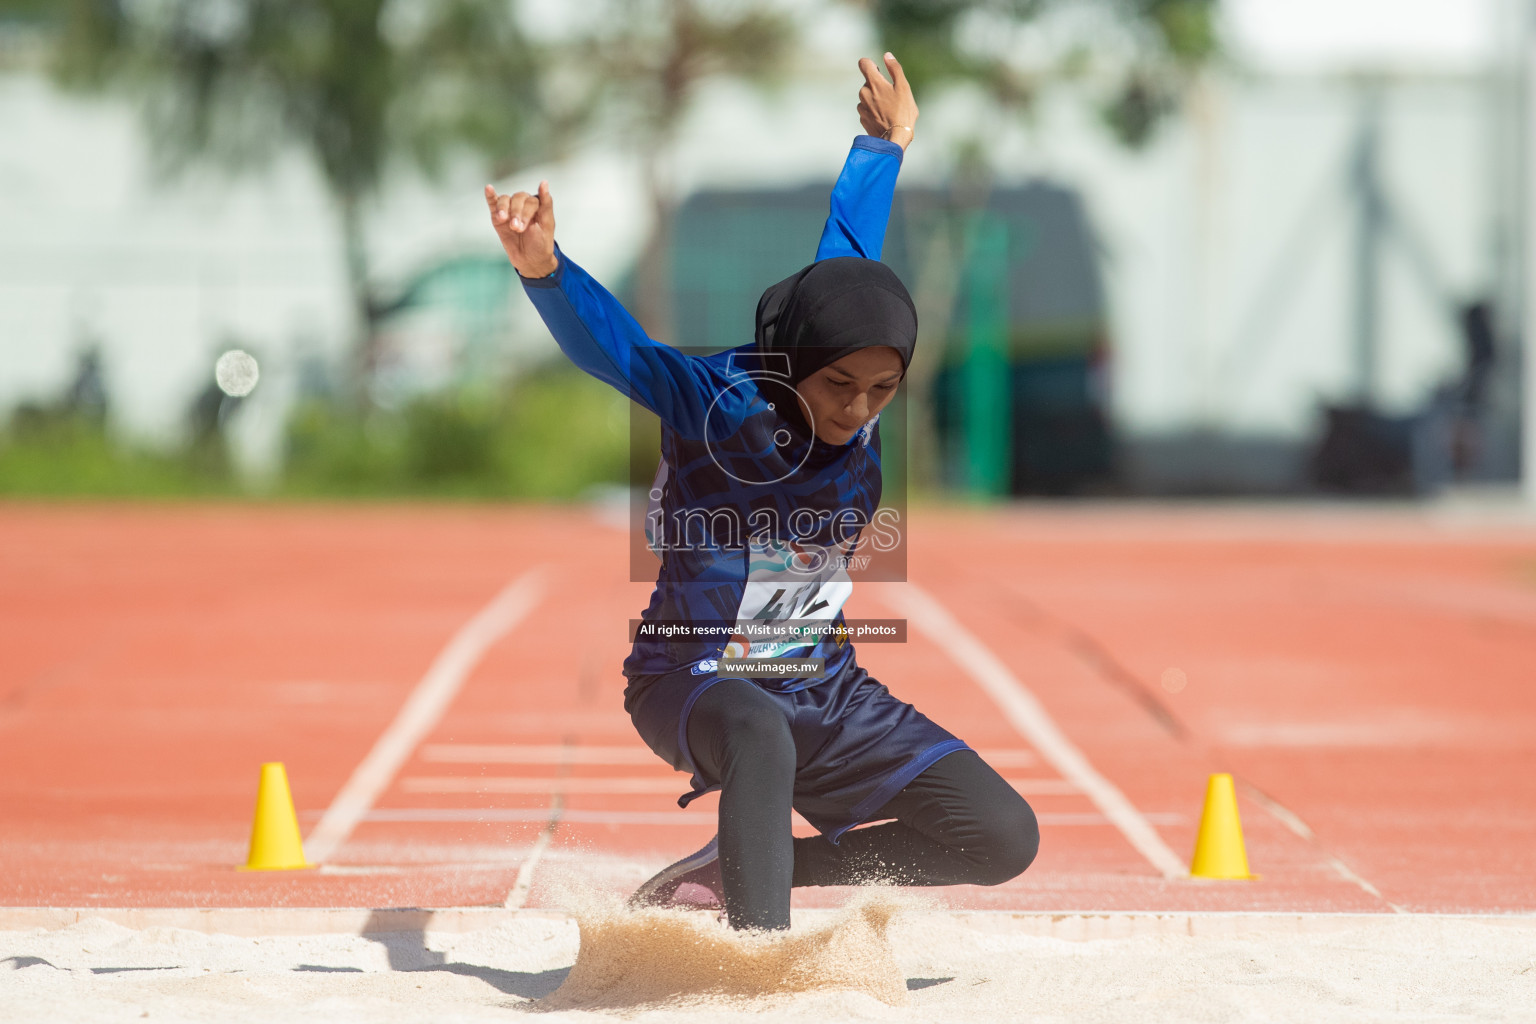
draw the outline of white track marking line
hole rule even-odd
[[[528,855],[520,865],[512,888],[503,904],[506,909],[517,909],[524,906],[530,894],[535,870],[551,842],[553,835],[561,820],[564,808],[564,798],[557,793],[552,799],[547,815],[547,819]]]
[[[550,817],[549,807],[533,808],[390,808],[371,811],[364,819],[370,823],[496,823],[541,822],[548,824]],[[558,825],[697,826],[713,829],[718,826],[718,817],[715,813],[670,810],[653,812],[635,811],[561,810]],[[1042,825],[1061,826],[1112,827],[1110,820],[1097,812],[1061,812],[1037,811],[1037,817]],[[1172,812],[1154,812],[1144,815],[1151,823],[1185,826],[1190,820],[1184,815]],[[808,835],[814,828],[796,813],[792,820],[794,825]],[[339,873],[352,869],[348,867],[330,869],[325,873]]]
[[[528,855],[519,867],[513,886],[503,903],[504,908],[515,909],[523,907],[530,895],[535,870],[549,846],[562,818],[565,808],[565,797],[563,789],[558,789],[551,794],[547,818]],[[571,737],[567,737],[566,741],[557,748],[564,756],[559,764],[560,777],[554,781],[558,783],[567,782],[576,745]]]
[[[390,808],[371,811],[364,819],[370,822],[428,822],[451,823],[548,822],[551,815],[550,807],[532,808]],[[713,828],[718,825],[718,816],[712,812],[679,811],[673,810],[655,812],[586,810],[562,810],[559,821],[563,824],[638,825],[706,825]]]
[[[1141,855],[1166,878],[1187,878],[1190,872],[1182,860],[1171,850],[1141,812],[1108,779],[1101,775],[1062,731],[1042,705],[1004,663],[920,586],[910,582],[879,597],[908,620],[909,625],[944,649],[959,666],[993,699],[1016,730],[1068,781],[1075,784]]]
[[[543,590],[543,571],[536,566],[504,588],[493,600],[456,632],[427,670],[393,720],[339,792],[305,842],[307,858],[313,863],[323,863],[344,844],[423,738],[433,729],[469,674],[490,646],[525,618],[537,605]]]
[[[421,760],[435,763],[504,764],[539,764],[648,765],[660,767],[665,763],[647,748],[638,746],[598,745],[569,748],[557,745],[491,744],[429,744],[421,748]]]
[[[1020,778],[1010,778],[1005,781],[1021,795],[1081,795],[1081,788],[1074,782],[1062,779]]]
[[[1245,795],[1257,802],[1277,821],[1296,836],[1315,846],[1340,878],[1357,886],[1369,895],[1379,900],[1396,913],[1407,913],[1404,908],[1385,898],[1378,888],[1355,872],[1339,858],[1324,848],[1311,828],[1295,813],[1265,793],[1252,786],[1244,786]]]
[[[527,794],[571,793],[586,794],[650,794],[679,795],[688,791],[687,779],[678,777],[554,778],[475,776],[470,777],[414,776],[401,779],[401,791],[412,793],[474,793]]]
[[[574,777],[410,776],[400,780],[400,791],[408,793],[584,794],[677,794],[686,791],[686,781],[673,777]],[[1065,779],[1043,778],[1009,778],[1007,783],[1022,795],[1079,795],[1082,791],[1076,783]]]

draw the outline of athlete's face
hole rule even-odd
[[[808,405],[816,436],[827,444],[844,445],[888,403],[895,393],[903,371],[900,354],[890,346],[872,346],[856,350],[819,370],[796,385],[796,390]]]

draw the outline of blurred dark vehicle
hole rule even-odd
[[[1498,359],[1493,306],[1489,300],[1476,299],[1456,310],[1462,344],[1462,363],[1459,374],[1440,383],[1410,415],[1388,415],[1368,403],[1323,405],[1324,428],[1309,463],[1312,483],[1322,491],[1357,495],[1424,496],[1460,480],[1479,479],[1489,438],[1489,387]]]

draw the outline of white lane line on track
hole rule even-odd
[[[471,744],[443,743],[422,745],[418,755],[420,760],[427,763],[551,765],[573,764],[592,765],[638,765],[660,767],[659,757],[646,748],[633,745],[586,745],[570,748],[555,744]],[[1033,751],[1019,749],[981,749],[980,754],[994,769],[1036,767],[1040,759]]]
[[[416,685],[394,719],[350,776],[305,842],[308,861],[320,864],[335,854],[391,783],[400,767],[440,719],[472,669],[494,643],[524,619],[537,605],[543,593],[543,571],[536,566],[505,587],[494,599],[455,633]]]
[[[565,799],[556,793],[546,813],[546,821],[527,856],[519,867],[513,886],[505,900],[503,906],[508,909],[517,909],[524,906],[530,894],[534,873],[542,857],[549,846],[555,831],[562,819]]]
[[[421,761],[437,763],[498,764],[546,764],[637,765],[658,766],[662,763],[655,753],[641,745],[589,745],[570,747],[554,744],[429,744],[421,748]]]
[[[549,808],[387,808],[370,811],[363,820],[375,823],[488,823],[549,822]],[[645,812],[639,811],[561,810],[559,825],[696,826],[716,828],[719,817],[714,812],[670,811]],[[1098,812],[1060,812],[1036,811],[1041,825],[1062,826],[1111,827],[1110,820]],[[1144,815],[1149,822],[1168,825],[1187,825],[1189,819],[1183,814],[1154,812]],[[804,830],[812,827],[796,814],[793,823]]]
[[[992,698],[1010,722],[1066,780],[1076,785],[1139,853],[1166,878],[1188,878],[1188,867],[1166,844],[1147,819],[1114,784],[1098,772],[1058,726],[1038,700],[994,653],[921,587],[910,582],[878,596],[908,620],[908,624],[941,647]]]
[[[550,817],[550,808],[389,808],[373,810],[364,819],[370,822],[436,822],[449,823],[547,822]],[[718,815],[711,812],[666,811],[648,812],[564,810],[561,815],[560,822],[571,824],[650,825],[718,825]]]
[[[401,792],[413,793],[584,794],[680,794],[687,791],[686,781],[676,777],[510,777],[488,776],[457,777],[439,776],[412,776],[401,779]],[[1021,795],[1079,795],[1082,791],[1076,783],[1062,779],[1015,778],[1006,780]]]
[[[1244,785],[1244,792],[1267,811],[1277,821],[1299,838],[1315,846],[1340,878],[1353,884],[1388,907],[1395,913],[1408,913],[1403,907],[1389,900],[1370,882],[1355,872],[1339,858],[1323,847],[1313,830],[1294,812],[1255,786]]]
[[[478,776],[474,777],[407,777],[401,780],[401,791],[412,793],[480,793],[529,794],[571,793],[576,794],[648,794],[679,795],[688,791],[686,777],[543,778]]]
[[[1005,781],[1021,795],[1031,796],[1059,795],[1063,796],[1080,795],[1082,789],[1074,782],[1062,779],[1024,778],[1010,778]]]

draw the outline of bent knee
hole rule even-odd
[[[989,824],[982,839],[971,852],[975,859],[980,877],[976,884],[997,885],[1018,877],[1033,863],[1039,849],[1039,832],[1037,818],[1031,807],[1021,797],[1008,813],[995,817]]]
[[[711,723],[738,751],[762,754],[785,751],[794,752],[793,736],[786,718],[777,708],[760,706],[728,708]]]
[[[767,701],[701,701],[690,717],[688,729],[691,743],[705,742],[717,754],[717,764],[758,761],[776,765],[783,762],[792,770],[795,762],[794,736],[782,711]]]

